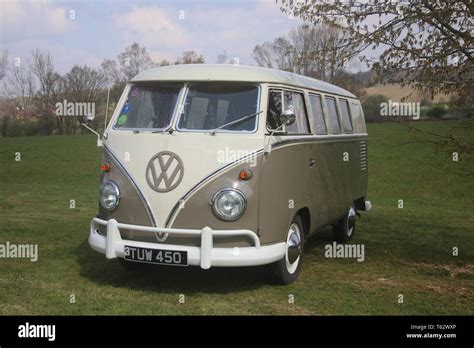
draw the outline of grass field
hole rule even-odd
[[[89,248],[87,241],[89,222],[97,210],[98,170],[101,156],[93,136],[60,136],[17,138],[0,138],[0,243],[39,243],[39,259],[36,263],[25,259],[0,259],[0,315],[45,314],[141,314],[196,315],[211,314],[338,314],[342,315],[373,314],[389,315],[408,314],[474,314],[474,213],[474,179],[453,174],[457,164],[428,144],[412,144],[393,146],[413,139],[404,128],[394,123],[369,125],[369,194],[375,208],[359,220],[353,243],[365,243],[366,261],[361,263],[353,259],[329,259],[324,257],[324,245],[331,242],[330,228],[324,230],[308,242],[300,280],[289,286],[268,286],[263,268],[217,269],[206,271],[194,268],[153,267],[134,273],[124,271],[116,260],[109,261]],[[418,126],[439,131],[447,130],[447,126],[439,122],[423,122]],[[22,154],[22,162],[15,162],[15,151]],[[397,208],[399,198],[404,200],[404,209]],[[452,256],[453,247],[459,247],[459,256]],[[76,209],[69,208],[71,198],[76,201]],[[70,303],[71,294],[75,294],[75,303]],[[184,294],[185,303],[180,303],[180,294]],[[288,301],[290,295],[294,295],[294,304]],[[398,303],[400,293],[404,302]]]

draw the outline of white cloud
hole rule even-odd
[[[27,38],[14,45],[8,47],[9,59],[9,67],[13,69],[14,59],[16,58],[20,58],[22,63],[28,64],[31,60],[31,54],[32,50],[37,48],[44,52],[50,53],[53,58],[54,66],[61,74],[66,72],[75,65],[86,65],[94,67],[98,67],[104,58],[97,56],[93,51],[89,50],[85,47],[65,47],[60,43],[50,41],[46,39],[29,39]]]
[[[266,41],[271,41],[279,36],[285,35],[293,28],[302,23],[300,19],[291,19],[282,12],[274,0],[261,0],[257,2],[243,2],[241,6],[234,6],[229,8],[225,6],[190,11],[189,16],[192,25],[193,41],[201,51],[205,52],[209,62],[212,62],[212,57],[207,55],[210,51],[215,58],[219,52],[226,50],[231,57],[239,57],[241,64],[255,64],[252,57],[252,53],[255,46]]]
[[[0,0],[0,36],[1,45],[8,49],[11,57],[28,57],[34,48],[51,52],[60,71],[67,71],[75,64],[88,64],[97,66],[103,58],[115,58],[118,53],[135,41],[146,48],[155,62],[164,59],[172,61],[184,51],[193,50],[204,55],[207,63],[213,63],[219,53],[226,50],[231,58],[238,57],[241,64],[255,64],[252,57],[253,48],[257,45],[285,34],[292,28],[302,23],[299,19],[290,19],[280,11],[279,6],[272,0],[219,2],[215,1],[204,1],[198,4],[194,1],[174,3],[166,2],[162,5],[146,2],[136,5],[106,0],[100,1],[93,6],[87,3],[74,5],[78,12],[78,17],[75,21],[68,18],[70,7],[64,1],[32,0]],[[179,18],[180,10],[184,10],[184,19]]]
[[[301,23],[298,19],[290,19],[280,11],[279,6],[272,0],[260,0],[256,2],[229,3],[221,2],[203,2],[203,6],[196,6],[192,1],[190,7],[172,5],[164,8],[153,5],[134,6],[131,12],[116,15],[113,21],[125,47],[136,41],[141,45],[146,47],[155,61],[165,58],[172,61],[185,50],[194,50],[205,55],[206,61],[210,63],[214,62],[218,54],[226,50],[231,58],[238,57],[242,64],[254,64],[252,57],[252,52],[255,45],[288,33],[290,29]],[[184,10],[184,19],[178,18],[182,9]]]
[[[8,44],[22,39],[26,37],[30,38],[39,37],[46,37],[49,35],[57,33],[63,33],[73,27],[73,22],[66,17],[65,8],[53,6],[53,3],[46,1],[32,1],[8,0],[0,2],[0,25],[1,41],[2,45]]]
[[[115,16],[114,21],[115,25],[121,32],[128,45],[132,41],[138,41],[145,46],[152,49],[158,46],[173,47],[186,45],[189,41],[189,36],[178,23],[178,11],[173,13],[166,9],[155,6],[146,6],[140,7],[134,6],[131,12],[120,14]]]

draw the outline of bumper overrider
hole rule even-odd
[[[214,230],[209,227],[205,227],[200,230],[154,227],[119,223],[115,219],[105,220],[93,218],[90,225],[89,243],[92,249],[105,255],[107,259],[120,258],[125,258],[125,246],[154,249],[160,250],[164,248],[167,250],[186,251],[189,265],[199,266],[203,269],[219,266],[229,267],[236,266],[254,266],[272,263],[281,260],[286,254],[286,243],[282,242],[269,245],[261,246],[259,238],[256,233],[250,230]],[[200,236],[200,247],[194,246],[173,245],[121,239],[120,229],[132,230],[154,234],[158,233],[163,234]],[[253,241],[254,247],[213,248],[213,237],[234,237],[236,236],[247,236]],[[99,234],[97,228],[98,224],[108,227],[106,236]]]

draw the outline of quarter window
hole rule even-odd
[[[290,91],[274,90],[270,90],[269,94],[269,98],[267,118],[267,129],[275,129],[281,126],[279,118],[283,110],[289,109],[294,112],[296,119],[292,125],[285,127],[286,133],[291,134],[305,134],[309,133],[309,128],[308,126],[306,109],[304,103],[304,96],[300,93]]]
[[[334,97],[325,97],[326,102],[328,111],[329,119],[329,123],[331,134],[339,134],[341,133],[341,129],[338,117],[336,105],[336,101]]]
[[[351,133],[353,132],[353,128],[350,115],[348,100],[344,99],[339,99],[339,106],[341,111],[342,117],[342,123],[343,129],[345,133]]]
[[[320,95],[315,95],[311,94],[309,95],[312,114],[312,116],[313,116],[311,120],[312,124],[312,128],[313,128],[316,134],[327,134],[327,128],[324,117],[323,112]]]

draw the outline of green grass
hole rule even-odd
[[[308,242],[300,280],[289,286],[273,286],[266,283],[265,268],[215,269],[204,271],[196,268],[148,267],[136,273],[124,272],[116,260],[109,261],[89,248],[87,241],[89,220],[97,211],[98,168],[101,156],[93,136],[0,138],[0,243],[39,243],[39,261],[35,263],[22,259],[0,259],[0,314],[147,314],[189,315],[194,314],[342,314],[474,314],[474,250],[473,235],[474,179],[454,174],[457,164],[428,144],[393,145],[413,141],[412,135],[397,123],[369,124],[369,146],[370,196],[375,208],[359,220],[353,243],[365,243],[366,261],[361,263],[354,260],[328,259],[324,257],[324,245],[331,242],[331,230],[325,229]],[[422,122],[419,127],[446,132],[449,126],[440,122]],[[14,162],[15,152],[22,152],[22,162]],[[76,199],[76,209],[69,209],[69,199]],[[459,247],[459,256],[452,256],[452,247]],[[398,199],[404,200],[404,209],[397,209]],[[71,294],[77,296],[75,305],[68,302]],[[399,293],[404,295],[404,304],[397,303]],[[179,294],[185,294],[185,304],[179,303]],[[289,294],[294,295],[295,304],[288,303]]]

